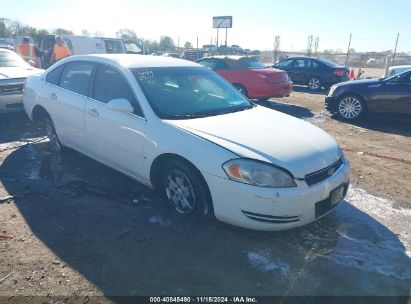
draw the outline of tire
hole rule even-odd
[[[248,98],[248,92],[244,86],[240,84],[234,84],[234,87],[242,94],[246,97]]]
[[[310,91],[316,92],[320,90],[322,87],[322,83],[319,77],[315,76],[312,76],[308,81],[307,85]]]
[[[46,131],[47,136],[49,139],[52,151],[57,153],[61,153],[63,149],[63,147],[61,144],[60,140],[59,140],[53,123],[50,117],[45,117],[43,120],[43,124]]]
[[[356,95],[344,95],[338,100],[337,109],[337,116],[342,119],[348,121],[353,121],[358,120],[364,117],[366,113],[366,105],[362,98]]]
[[[192,218],[198,220],[207,220],[213,218],[213,211],[210,194],[206,183],[200,173],[189,163],[179,159],[173,159],[167,163],[166,163],[162,171],[161,180],[161,191],[169,206],[178,214],[182,216]]]

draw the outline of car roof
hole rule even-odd
[[[302,56],[301,56],[297,56],[293,57],[289,57],[283,60],[294,59],[310,59],[315,60],[320,58],[316,57]]]
[[[395,69],[411,69],[411,65],[400,65],[398,66],[392,66],[388,69],[390,70]]]
[[[136,54],[93,54],[91,55],[79,55],[67,57],[64,62],[79,60],[92,61],[98,61],[104,63],[116,63],[124,67],[129,68],[139,68],[162,67],[203,67],[196,63],[189,61],[177,58],[160,56],[140,55]]]

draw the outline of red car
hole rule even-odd
[[[275,68],[266,67],[254,57],[238,56],[215,56],[200,59],[197,62],[213,70],[236,87],[238,90],[246,96],[252,99],[267,99],[273,97],[280,97],[289,96],[292,90],[293,84],[285,71],[274,69]]]

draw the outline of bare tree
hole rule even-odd
[[[134,30],[128,29],[120,29],[120,30],[116,32],[117,39],[118,38],[125,39],[129,39],[138,40],[137,34],[136,34]]]

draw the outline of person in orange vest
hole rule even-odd
[[[53,48],[51,61],[54,63],[62,59],[71,55],[71,53],[67,45],[65,44],[63,39],[62,36],[58,35],[57,37],[56,35],[55,42],[56,42]]]
[[[40,62],[39,58],[43,56],[46,52],[42,51],[37,47],[34,45],[30,43],[30,39],[28,37],[24,37],[21,44],[17,45],[16,50],[17,53],[26,61],[30,63],[30,61],[34,62],[35,67],[40,67]]]

